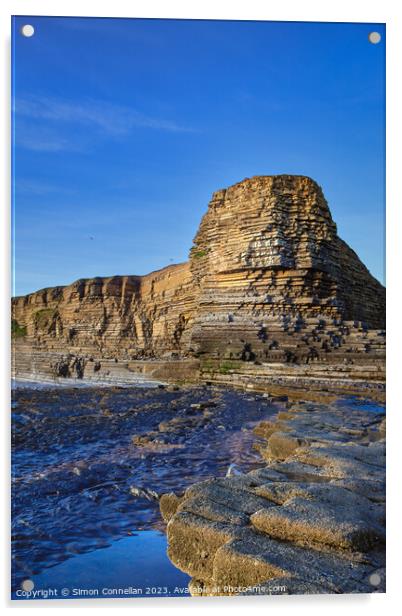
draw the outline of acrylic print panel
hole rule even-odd
[[[385,294],[383,274],[384,180],[384,24],[18,17],[13,18],[12,55],[13,102],[12,495],[12,597],[17,600],[134,597],[261,594],[371,593],[385,590],[384,466],[385,444]]]

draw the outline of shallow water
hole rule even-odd
[[[188,583],[191,577],[173,567],[166,554],[166,538],[163,532],[148,530],[136,533],[132,536],[115,541],[108,547],[74,556],[54,567],[48,568],[30,578],[34,585],[33,590],[39,591],[37,599],[50,598],[61,599],[151,597],[157,596],[164,597],[188,596]],[[13,599],[30,599],[34,596],[19,589],[13,592]]]
[[[356,410],[373,413],[385,414],[385,406],[380,403],[365,399],[360,399],[355,396],[351,396],[349,397],[343,397],[338,400],[335,404],[344,407],[348,407],[352,408]]]
[[[283,403],[273,404],[260,395],[206,387],[168,391],[164,389],[108,387],[69,388],[43,387],[35,389],[25,387],[13,389],[12,412],[12,514],[13,520],[12,561],[12,586],[14,594],[25,580],[32,580],[36,588],[68,588],[70,598],[74,589],[86,588],[102,593],[104,588],[142,588],[144,597],[146,587],[184,588],[189,578],[172,565],[166,555],[166,541],[157,499],[140,491],[145,489],[160,494],[172,491],[180,493],[189,485],[204,478],[225,475],[230,464],[235,464],[243,473],[264,464],[251,445],[257,439],[251,430],[256,423],[271,416],[283,407]],[[174,419],[173,431],[163,430],[156,435],[164,443],[158,447],[133,445],[132,437],[158,430],[159,424]],[[353,398],[344,398],[336,402],[355,410],[383,412],[383,407]],[[191,403],[210,402],[206,411],[192,408]],[[75,596],[105,596],[100,594]]]
[[[38,380],[22,379],[12,379],[11,384],[11,389],[32,389],[37,390],[39,389],[60,388],[66,389],[66,387],[77,388],[95,388],[116,386],[121,387],[135,387],[156,388],[164,383],[154,380],[150,380],[140,374],[136,375],[132,374],[130,380],[124,379],[119,380],[114,377],[108,380],[99,378],[99,379],[84,380],[76,378],[56,377],[42,377]]]
[[[203,478],[225,475],[229,465],[234,462],[244,472],[261,465],[261,460],[251,449],[251,443],[255,438],[251,430],[255,423],[275,413],[280,407],[269,403],[261,396],[204,388],[172,392],[156,389],[120,388],[90,388],[70,389],[42,387],[38,389],[16,388],[13,392],[13,453],[12,457],[13,523],[13,590],[18,589],[23,581],[41,575],[51,567],[55,568],[68,559],[74,560],[78,584],[80,572],[79,556],[115,545],[124,538],[139,532],[163,529],[157,501],[134,495],[136,491],[146,488],[160,494],[171,491],[181,492],[189,485]],[[173,418],[184,420],[184,425],[178,424],[173,431],[159,434],[167,444],[159,450],[135,446],[131,437],[157,429],[159,423]],[[191,403],[211,400],[217,405],[208,409],[209,416],[202,426],[189,426],[187,420],[202,415],[202,411],[191,409]],[[164,546],[160,558],[160,567],[182,580],[182,575],[168,562]],[[132,568],[127,558],[128,577]],[[140,545],[139,534],[132,541]]]

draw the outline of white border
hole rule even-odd
[[[402,224],[401,182],[400,177],[402,170],[401,152],[402,136],[400,117],[402,107],[400,66],[402,59],[401,3],[390,0],[339,0],[330,3],[316,0],[283,0],[277,2],[250,0],[239,2],[235,0],[205,0],[195,3],[174,0],[164,1],[148,0],[143,2],[116,0],[100,3],[87,0],[35,0],[3,0],[0,9],[2,18],[0,22],[3,57],[1,63],[3,94],[1,98],[0,133],[4,139],[0,149],[3,199],[1,233],[2,260],[1,283],[1,382],[4,444],[3,451],[8,453],[9,363],[9,264],[10,142],[9,137],[10,85],[10,14],[39,15],[232,19],[263,19],[289,21],[322,21],[387,23],[387,295],[388,362],[387,369],[388,401],[387,405],[388,423],[387,515],[388,533],[387,562],[387,595],[304,596],[221,599],[142,599],[32,602],[30,605],[7,601],[9,585],[9,523],[8,494],[3,495],[2,556],[1,585],[3,604],[10,609],[47,609],[58,610],[66,607],[80,611],[89,608],[105,609],[111,611],[121,607],[138,611],[160,608],[170,613],[183,609],[217,611],[227,608],[236,613],[249,609],[259,613],[275,610],[285,615],[296,610],[299,616],[325,613],[377,614],[400,604],[399,589],[401,542],[401,506],[397,499],[400,492],[401,406],[397,386],[402,377],[402,363],[400,357],[402,303],[400,299]],[[9,474],[7,453],[3,455],[5,483],[7,487]]]

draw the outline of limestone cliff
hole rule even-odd
[[[215,193],[203,218],[187,263],[171,266],[144,276],[120,276],[80,280],[68,286],[46,289],[12,300],[12,311],[16,373],[28,371],[29,358],[44,352],[50,354],[57,373],[69,372],[71,367],[58,364],[57,357],[67,353],[74,359],[74,373],[79,376],[88,361],[93,361],[93,371],[101,359],[124,361],[149,358],[196,357],[288,362],[324,359],[328,353],[344,358],[346,353],[384,353],[383,331],[385,315],[385,289],[373,278],[354,252],[339,238],[326,201],[319,186],[308,177],[282,175],[278,176],[257,176]]]
[[[193,343],[200,352],[224,354],[236,358],[246,351],[260,357],[275,359],[271,351],[280,350],[279,358],[286,351],[300,353],[298,344],[317,347],[317,342],[337,346],[348,331],[348,327],[339,329],[343,321],[359,321],[369,328],[384,328],[385,306],[385,289],[373,278],[354,252],[339,238],[326,201],[319,186],[309,178],[298,176],[268,176],[249,179],[214,194],[199,229],[191,255],[191,269],[200,292],[192,337]],[[322,332],[329,327],[334,339],[326,339]]]

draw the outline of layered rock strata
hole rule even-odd
[[[13,299],[14,372],[18,375],[47,371],[58,376],[94,377],[105,373],[105,362],[123,362],[126,370],[129,362],[146,359],[201,358],[229,359],[247,362],[284,363],[382,363],[384,355],[385,290],[370,274],[354,252],[339,238],[326,201],[319,186],[306,176],[256,176],[214,194],[195,238],[188,263],[173,265],[145,276],[120,276],[80,280],[66,287],[55,287]]]
[[[191,271],[200,288],[197,313],[193,327],[192,343],[202,353],[234,358],[257,358],[270,361],[289,361],[302,355],[313,360],[343,346],[343,352],[358,352],[349,338],[355,321],[363,322],[363,329],[384,327],[384,289],[371,275],[352,250],[339,238],[326,201],[319,186],[309,178],[297,176],[254,177],[214,194],[194,241],[195,245],[191,252]],[[374,336],[381,348],[381,339]]]
[[[167,494],[160,499],[161,512],[167,524],[168,554],[174,564],[193,578],[190,586],[194,595],[219,595],[252,593],[271,594],[384,592],[385,490],[385,420],[373,414],[341,408],[336,404],[328,405],[297,403],[278,413],[276,421],[263,421],[255,430],[262,440],[258,447],[266,463],[264,467],[249,473],[204,481],[188,488],[183,495]]]
[[[198,377],[203,381],[223,386],[229,386],[246,390],[269,392],[278,395],[286,395],[293,400],[304,399],[320,401],[328,391],[333,394],[347,393],[358,396],[369,397],[378,401],[385,402],[386,397],[385,374],[385,365],[377,358],[370,357],[358,358],[349,363],[336,363],[336,358],[330,357],[328,361],[316,362],[306,364],[300,363],[269,364],[257,362],[243,362],[210,360],[203,362]]]

